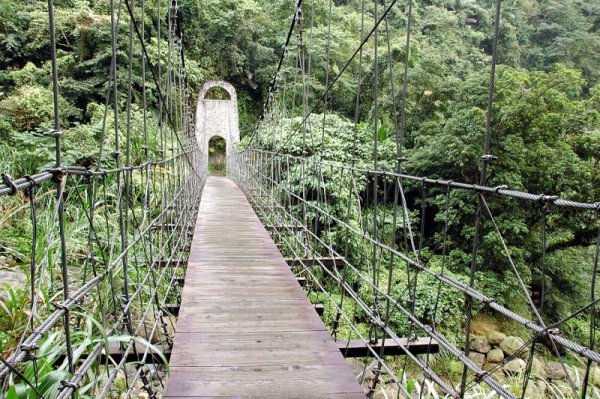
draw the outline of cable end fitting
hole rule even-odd
[[[62,380],[61,383],[64,388],[78,389],[78,384],[71,382],[73,381]]]
[[[498,160],[498,157],[490,154],[485,154],[481,157],[484,162],[489,162]]]
[[[50,169],[49,171],[53,176],[51,180],[56,184],[61,184],[64,176],[66,172],[64,168],[60,167],[56,167],[58,168]]]
[[[63,132],[61,130],[51,129],[43,134],[44,136],[57,138],[58,137],[62,136]]]
[[[7,173],[2,173],[2,179],[4,183],[7,187],[11,189],[10,195],[13,196],[17,194],[18,190],[18,189],[14,181],[11,176]]]
[[[538,202],[542,203],[551,204],[555,202],[559,198],[558,196],[546,195],[540,195],[539,199],[538,197]]]
[[[52,304],[54,308],[58,310],[62,310],[65,311],[65,312],[70,310],[69,307],[68,307],[62,303],[56,302],[55,302]]]

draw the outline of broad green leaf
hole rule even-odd
[[[16,386],[14,385],[10,387],[5,397],[5,399],[19,399],[19,395],[18,395]]]

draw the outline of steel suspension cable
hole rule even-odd
[[[54,119],[55,153],[56,168],[60,169],[62,166],[61,120],[59,102],[60,97],[59,90],[56,35],[56,25],[54,11],[54,0],[48,0],[48,9],[50,33],[53,97]],[[63,299],[66,300],[69,296],[69,277],[67,257],[66,236],[65,230],[64,187],[64,182],[63,177],[59,175],[55,181],[57,193],[57,199],[60,247],[60,254],[63,290]],[[71,341],[70,313],[69,309],[65,309],[64,316],[64,329],[66,340],[68,367],[70,373],[74,373],[73,352]]]
[[[487,180],[487,174],[488,164],[494,157],[489,154],[491,141],[493,114],[494,96],[496,72],[496,65],[498,57],[498,43],[500,39],[500,30],[501,10],[502,0],[495,0],[495,10],[493,40],[493,44],[488,92],[486,123],[482,160],[483,162],[480,173],[480,185],[485,187]],[[477,268],[482,226],[482,201],[483,197],[479,194],[475,220],[475,227],[472,250],[469,280],[469,285],[471,288],[474,286]],[[464,352],[468,357],[470,350],[472,311],[472,298],[468,296],[465,300],[466,319],[465,326],[465,342]],[[468,368],[465,366],[463,369],[461,388],[461,399],[464,398]]]

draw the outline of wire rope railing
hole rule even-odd
[[[600,202],[575,201],[547,194],[535,194],[501,185],[489,186],[489,175],[497,159],[492,144],[495,126],[496,78],[502,27],[502,0],[494,1],[487,102],[482,106],[485,116],[482,157],[477,173],[464,182],[406,172],[406,140],[408,125],[413,23],[419,10],[413,1],[360,1],[360,31],[355,32],[356,44],[347,60],[332,60],[331,49],[336,40],[331,31],[332,21],[350,5],[304,0],[293,11],[291,28],[296,30],[295,37],[289,35],[273,81],[281,84],[272,86],[259,125],[237,154],[231,154],[232,176],[245,193],[295,272],[305,281],[305,291],[314,303],[325,302],[324,318],[333,337],[348,349],[357,342],[363,347],[372,376],[362,383],[369,395],[393,385],[396,397],[421,397],[432,383],[450,397],[472,397],[480,383],[503,398],[525,397],[529,386],[543,375],[533,356],[544,347],[566,375],[566,392],[581,398],[599,394],[591,382],[597,369],[600,356],[596,349],[596,282]],[[547,273],[548,221],[550,217],[577,218],[585,223],[589,245],[596,248],[587,266],[593,281],[581,281],[591,292],[590,301],[573,313],[551,320],[544,312],[547,296]],[[484,312],[523,328],[521,344],[500,363],[481,364],[471,352],[473,318]],[[500,224],[516,209],[527,214],[529,224],[541,227],[540,259],[516,259],[524,245]],[[514,295],[526,308],[515,309],[482,279],[491,278],[514,280]],[[354,120],[344,124],[334,115],[337,92],[354,95]],[[392,57],[392,47],[391,18],[405,18],[403,56]],[[591,339],[587,343],[562,331],[577,318],[587,322]],[[396,149],[394,156],[381,150],[382,118],[389,122]],[[462,324],[449,327],[445,322],[450,302],[463,303]],[[306,24],[306,14],[312,17],[321,12],[321,47],[312,44],[314,21]],[[326,53],[321,76],[316,78],[312,54]],[[535,292],[524,275],[539,269],[540,292]],[[411,346],[423,339],[430,343],[426,354],[411,354]],[[453,236],[462,236],[468,223],[470,242],[458,242]],[[402,359],[388,354],[399,347],[407,355]],[[449,371],[451,362],[459,361],[461,372]],[[512,360],[519,364],[518,372],[507,371]],[[410,380],[417,381],[420,387],[416,392]],[[506,270],[504,276],[493,271],[500,268]],[[455,252],[471,255],[457,259]],[[575,374],[573,363],[582,365]]]
[[[60,114],[60,84],[54,11],[54,2],[48,1],[54,100],[54,126],[48,135],[55,140],[55,166],[35,174],[16,179],[5,173],[0,189],[1,200],[19,204],[17,215],[30,220],[23,232],[29,242],[28,295],[12,305],[24,307],[19,311],[27,314],[27,322],[4,347],[5,353],[0,365],[1,394],[11,397],[51,398],[86,397],[101,398],[117,395],[159,397],[166,382],[168,363],[164,353],[172,347],[175,319],[169,310],[180,302],[179,281],[184,273],[197,211],[207,171],[207,164],[196,142],[190,91],[186,75],[178,3],[143,0],[110,0],[110,67],[107,71],[107,88],[95,162],[86,167],[66,164],[62,157],[63,130]],[[149,45],[156,45],[157,56],[153,58],[148,50]],[[134,73],[141,76],[141,82],[134,81]],[[141,96],[133,95],[139,84]],[[124,50],[125,60],[118,55]]]

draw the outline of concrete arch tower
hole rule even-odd
[[[236,151],[235,146],[240,140],[239,121],[237,95],[235,88],[228,82],[215,80],[205,82],[200,91],[198,98],[196,117],[196,135],[198,143],[203,155],[203,159],[208,160],[208,152],[210,139],[216,136],[223,138],[226,143],[227,157]],[[224,89],[229,95],[229,99],[219,100],[207,99],[206,97],[209,91],[217,87]],[[227,167],[229,171],[231,166],[228,157]]]

